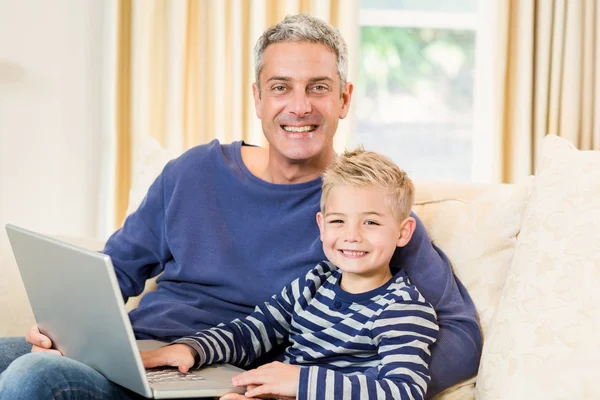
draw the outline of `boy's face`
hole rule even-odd
[[[325,254],[330,261],[344,272],[344,277],[351,273],[357,277],[370,278],[381,276],[390,276],[389,267],[389,262],[397,246],[404,246],[409,241],[414,229],[414,219],[410,217],[400,222],[393,214],[384,191],[373,188],[361,188],[349,186],[334,186],[330,191],[325,206],[325,213],[317,213],[317,220]]]

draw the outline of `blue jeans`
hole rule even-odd
[[[91,368],[81,363],[65,357],[46,353],[31,353],[31,346],[21,337],[15,338],[0,338],[0,400],[31,399],[39,399],[68,400],[74,399],[89,400],[137,400],[145,398],[110,381],[98,372]]]
[[[75,399],[141,399],[144,398],[122,387],[111,382],[98,372],[83,364],[68,358],[51,354],[39,353],[30,353],[31,345],[27,344],[23,338],[0,338],[0,399],[54,399],[58,400]]]

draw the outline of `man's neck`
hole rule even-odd
[[[290,162],[274,155],[269,153],[268,149],[258,147],[242,146],[242,160],[252,174],[265,181],[276,184],[297,184],[310,181],[319,177],[332,161],[335,154],[333,151],[328,155],[323,156],[318,159],[313,159],[300,162]]]

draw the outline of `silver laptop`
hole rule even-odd
[[[232,392],[243,393],[245,388],[232,386],[230,379],[244,370],[226,364],[207,367],[182,375],[175,369],[145,370],[139,353],[140,349],[147,350],[155,348],[165,343],[150,341],[136,341],[123,301],[110,257],[106,255],[74,246],[49,237],[7,224],[6,229],[28,297],[40,331],[52,339],[56,348],[64,355],[94,368],[110,380],[132,391],[149,398],[217,397]]]

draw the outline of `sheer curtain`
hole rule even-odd
[[[499,0],[495,1],[480,1],[482,26],[478,40],[478,85],[475,110],[476,124],[475,163],[477,180],[492,182],[512,182],[533,173],[541,141],[545,135],[552,133],[567,138],[580,148],[600,150],[600,45],[598,24],[600,9],[596,0]]]
[[[121,0],[118,4],[118,16],[115,103],[116,141],[115,223],[118,227],[124,218],[136,155],[136,148],[145,136],[153,137],[164,147],[180,151],[216,138],[224,142],[242,139],[252,144],[265,145],[259,121],[255,115],[250,85],[254,82],[253,47],[258,37],[266,28],[280,21],[288,14],[305,12],[328,21],[338,28],[348,43],[350,56],[356,57],[358,50],[358,0]],[[336,139],[336,149],[343,149],[353,123],[347,119],[340,124]],[[349,75],[353,81],[355,67],[351,61]]]

